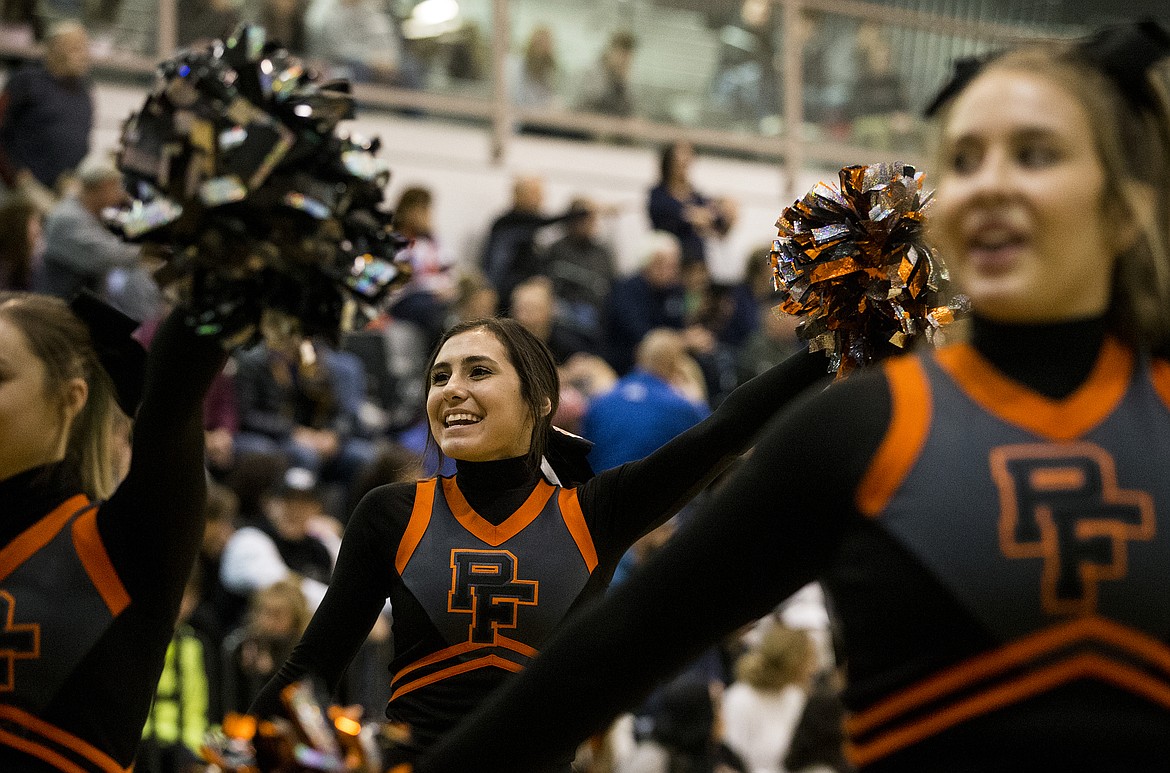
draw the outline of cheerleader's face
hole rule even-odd
[[[23,332],[8,320],[0,318],[0,480],[40,465],[58,461],[64,457],[70,422],[85,403],[87,392],[85,381],[79,378],[69,380],[62,395],[53,394],[48,390],[45,365],[33,352]]]
[[[509,359],[504,345],[491,333],[481,328],[454,335],[444,343],[429,374],[427,408],[430,431],[444,455],[454,459],[468,461],[486,461],[511,458],[526,455],[531,445],[533,422],[527,405],[522,397],[519,374]]]
[[[1113,268],[1118,250],[1105,214],[1105,176],[1086,109],[1073,95],[1041,75],[992,69],[977,77],[953,102],[943,128],[936,198],[929,217],[930,234],[981,316],[1004,322],[1048,322],[1086,318],[1103,314],[1110,303]]]

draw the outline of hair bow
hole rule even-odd
[[[86,326],[90,333],[91,342],[101,365],[109,376],[114,386],[116,401],[123,412],[133,418],[141,400],[145,373],[146,350],[131,334],[140,326],[138,322],[109,305],[87,290],[83,290],[70,303],[70,308]]]

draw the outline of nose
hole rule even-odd
[[[971,196],[974,200],[987,200],[994,201],[1006,198],[1011,194],[1015,179],[1014,172],[1008,152],[1002,147],[994,146],[986,150],[978,166],[969,177],[967,182]]]

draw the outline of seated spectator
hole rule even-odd
[[[439,338],[445,329],[451,306],[456,297],[455,256],[440,246],[434,235],[432,211],[433,195],[426,187],[408,187],[402,192],[394,209],[394,228],[402,236],[410,240],[410,245],[396,257],[410,264],[412,271],[410,280],[398,293],[390,309],[391,315],[396,319],[412,323],[419,327],[427,342],[427,350]]]
[[[449,326],[461,322],[495,316],[498,312],[499,302],[499,292],[485,275],[476,271],[462,274],[456,282],[456,297],[448,324]]]
[[[229,636],[224,645],[224,712],[246,712],[251,702],[292,651],[308,623],[311,613],[299,586],[294,580],[286,579],[274,583],[256,592],[251,601],[246,624]]]
[[[671,439],[698,423],[711,412],[706,404],[694,398],[702,391],[702,379],[694,362],[687,353],[682,335],[676,330],[657,329],[650,332],[638,346],[635,369],[619,380],[611,391],[594,399],[587,410],[582,425],[582,435],[595,444],[589,455],[590,464],[599,472],[648,455]]]
[[[594,67],[586,71],[581,80],[581,88],[577,101],[577,107],[582,110],[620,117],[632,117],[636,110],[630,87],[630,77],[633,59],[637,44],[636,38],[630,32],[618,31],[612,34]]]
[[[202,767],[201,751],[206,733],[221,718],[218,712],[220,677],[218,650],[188,623],[200,600],[200,571],[197,565],[183,594],[176,631],[168,647],[155,696],[143,730],[143,739],[133,769],[139,773],[190,773]]]
[[[364,399],[365,384],[354,385],[339,378],[346,373],[353,377],[352,367],[338,368],[340,361],[317,342],[303,337],[295,320],[283,315],[265,314],[261,324],[263,342],[238,356],[235,380],[240,419],[240,430],[235,439],[235,455],[283,453],[289,466],[307,469],[324,481],[346,483],[373,457],[374,449],[370,440],[361,436],[360,417],[352,414],[354,397]]]
[[[261,0],[258,16],[258,23],[264,27],[269,38],[279,42],[295,55],[301,56],[306,53],[305,16],[308,5],[308,0]]]
[[[597,345],[573,327],[565,324],[557,318],[555,299],[552,282],[545,276],[537,275],[518,284],[513,290],[510,306],[510,315],[524,327],[549,347],[557,364],[561,364],[576,353],[593,353]]]
[[[772,622],[766,628],[759,642],[740,657],[736,664],[736,681],[724,691],[722,706],[726,744],[750,766],[751,773],[787,773],[782,763],[789,750],[793,734],[804,708],[811,677],[816,668],[817,658],[812,640],[805,631],[790,629]]]
[[[223,555],[229,541],[238,528],[239,504],[236,495],[226,486],[213,482],[208,485],[207,499],[205,507],[206,517],[203,536],[196,564],[200,583],[197,605],[187,622],[199,632],[214,651],[218,652],[227,633],[236,627],[244,611],[244,606],[239,597],[229,591],[223,584],[220,577]]]
[[[759,320],[759,329],[749,337],[739,351],[737,364],[738,382],[742,383],[763,372],[799,350],[802,345],[795,332],[799,319],[792,315],[786,314],[771,306],[760,306],[758,310]]]
[[[632,757],[618,765],[616,773],[674,773],[678,771],[692,771],[696,773],[749,773],[741,759],[722,742],[716,701],[712,696],[711,687],[705,682],[688,675],[669,683],[662,691],[662,702],[653,716],[653,723],[648,740],[639,744]]]
[[[405,66],[403,47],[395,22],[375,0],[311,0],[305,16],[307,55],[323,64],[334,76],[360,82],[370,82],[412,87],[417,85]]]
[[[840,697],[842,678],[838,671],[824,670],[814,680],[802,714],[793,735],[791,746],[784,762],[785,768],[792,773],[853,773],[854,769],[844,754],[845,743],[844,724],[846,713]]]
[[[96,161],[85,165],[78,174],[79,190],[76,195],[64,198],[48,215],[45,226],[45,253],[42,271],[35,290],[69,300],[83,288],[94,292],[139,321],[159,316],[159,308],[129,309],[120,304],[108,293],[107,280],[115,268],[140,270],[140,246],[124,242],[105,227],[100,216],[104,209],[122,204],[127,198],[120,172],[110,164]]]
[[[33,288],[35,274],[39,271],[43,250],[43,214],[30,198],[18,194],[7,196],[0,206],[0,290],[28,291]]]
[[[648,237],[642,249],[643,265],[638,273],[615,282],[607,304],[606,323],[607,360],[619,374],[625,373],[633,364],[635,347],[650,331],[658,327],[682,329],[686,323],[685,289],[682,283],[679,244],[677,238],[666,232],[656,231]]]
[[[565,235],[549,246],[543,261],[543,272],[551,278],[556,297],[564,303],[573,324],[595,340],[600,340],[602,329],[602,316],[615,276],[615,262],[613,252],[598,239],[598,205],[588,198],[578,197],[570,203],[570,212],[583,213],[582,217],[567,221]]]
[[[234,0],[178,0],[177,15],[177,43],[183,47],[192,47],[206,45],[215,40],[223,40],[238,26],[241,20],[238,3]]]

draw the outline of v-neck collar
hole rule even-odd
[[[497,547],[513,537],[530,524],[541,512],[554,491],[554,487],[546,481],[540,480],[520,508],[498,525],[492,524],[476,512],[467,501],[453,477],[443,477],[441,481],[444,496],[451,510],[458,522],[479,539],[493,547]]]
[[[1012,379],[1000,371],[969,344],[959,344],[939,350],[936,354],[937,361],[967,395],[989,412],[1010,423],[1051,440],[1068,441],[1082,436],[1100,423],[1114,410],[1126,391],[1132,375],[1134,360],[1133,352],[1113,337],[1106,336],[1089,377],[1074,391],[1065,398],[1050,398]]]

